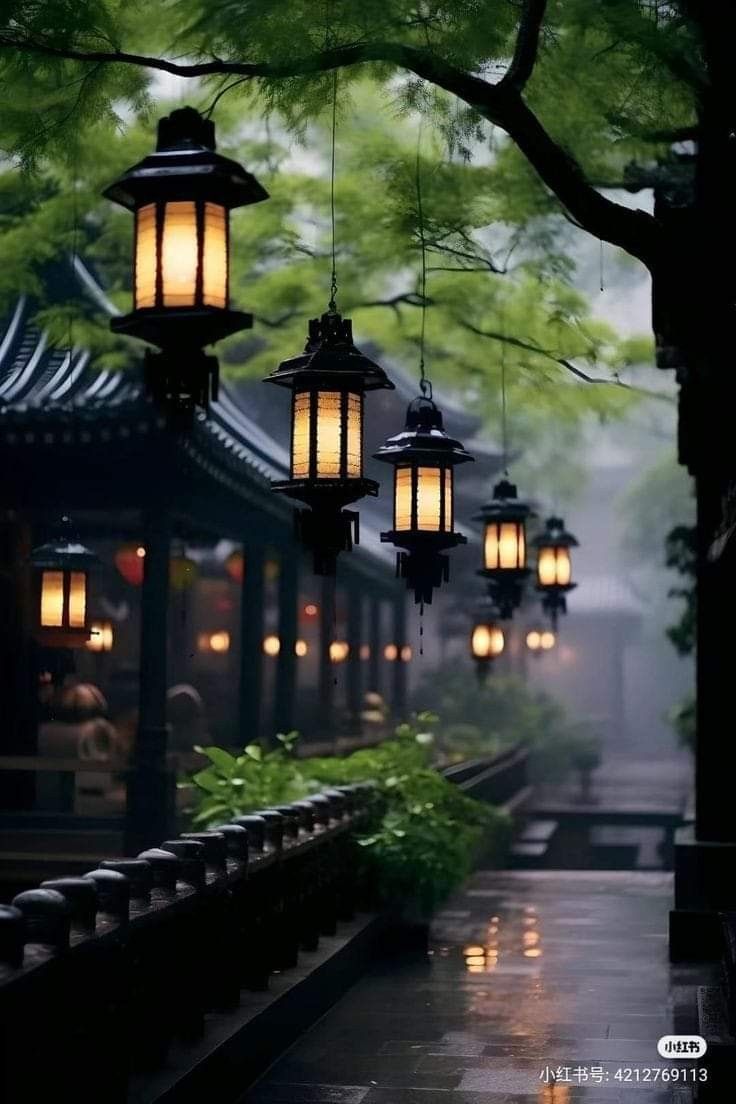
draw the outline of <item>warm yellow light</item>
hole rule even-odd
[[[355,393],[349,393],[347,397],[347,468],[346,475],[350,478],[362,478],[362,395]]]
[[[478,956],[466,956],[466,962],[468,966],[481,966],[485,965],[485,956],[482,954]]]
[[[77,629],[84,629],[86,622],[86,588],[87,580],[84,572],[71,572],[69,579],[68,610],[68,623],[70,628]]]
[[[305,657],[308,653],[308,645],[306,641],[301,639],[297,639],[294,646],[295,653],[297,657]]]
[[[445,468],[444,487],[444,530],[450,532],[453,530],[454,522],[453,482],[453,472],[451,467]]]
[[[526,643],[528,648],[533,651],[537,651],[541,645],[541,635],[539,631],[535,630],[530,630],[526,636]]]
[[[343,641],[332,641],[329,646],[329,654],[330,660],[334,663],[341,663],[346,659],[349,653],[349,646],[347,642]]]
[[[411,529],[412,525],[412,469],[408,467],[397,467],[395,474],[395,489],[394,522],[396,531],[406,531]]]
[[[309,603],[304,606],[304,612],[305,616],[309,617],[313,617],[317,616],[318,612],[318,606],[313,603]]]
[[[467,967],[468,972],[473,973],[480,973],[484,972],[484,967],[481,965],[472,965],[468,964]]]
[[[535,946],[539,943],[540,935],[538,931],[531,930],[523,933],[523,942],[524,946],[529,947]]]
[[[307,392],[299,392],[294,394],[293,407],[292,448],[292,469],[291,474],[293,479],[305,479],[310,477],[310,438],[311,416],[311,394]]]
[[[111,622],[93,622],[90,628],[90,636],[86,643],[87,649],[95,653],[111,652],[114,642],[114,631]]]
[[[157,246],[156,225],[156,204],[149,204],[138,209],[136,216],[135,283],[135,306],[137,308],[155,307],[156,293]]]
[[[486,525],[484,543],[484,565],[486,569],[491,570],[522,569],[526,564],[526,547],[524,525],[519,522],[492,522]]]
[[[227,214],[224,207],[206,201],[204,208],[204,235],[202,285],[203,303],[207,305],[225,309],[227,305],[228,263],[227,250]]]
[[[316,474],[317,478],[339,478],[341,474],[341,466],[340,462],[342,433],[341,404],[341,393],[334,391],[320,391],[317,396],[317,441]]]
[[[541,957],[543,953],[541,948],[535,947],[524,949],[523,953],[524,957],[531,958],[536,958]]]
[[[471,637],[471,650],[473,657],[480,659],[495,658],[504,650],[505,640],[503,631],[496,626],[483,624],[474,626]]]
[[[230,636],[229,632],[223,630],[212,633],[209,638],[209,645],[211,651],[222,654],[228,652],[230,647]]]
[[[464,948],[463,953],[465,956],[469,956],[484,955],[484,948],[481,946],[472,945]]]
[[[60,571],[43,571],[42,575],[41,596],[41,627],[46,628],[59,627],[63,626],[64,598],[64,573]]]
[[[263,650],[265,654],[271,657],[275,657],[279,654],[281,645],[279,637],[273,633],[265,637],[263,641]]]
[[[180,307],[191,306],[195,304],[198,254],[196,207],[194,201],[172,201],[165,204],[163,232],[161,250],[161,270],[163,293],[163,305],[167,307]]]
[[[136,556],[139,558],[145,558],[146,554],[146,549],[142,546],[138,546],[136,549]]]
[[[396,644],[387,644],[384,648],[384,658],[388,661],[392,662],[398,659],[399,654],[399,650]]]
[[[417,494],[416,507],[417,529],[425,531],[440,531],[441,492],[441,470],[437,468],[424,466],[417,469]]]
[[[556,641],[556,637],[554,632],[550,630],[544,630],[540,636],[540,645],[543,650],[549,650],[554,647]]]
[[[360,647],[359,654],[361,660],[366,660],[370,659],[371,651],[370,645],[366,644],[362,644]]]
[[[537,568],[538,580],[541,586],[567,586],[571,580],[571,561],[569,549],[565,547],[542,547],[539,551]]]
[[[412,649],[410,645],[403,645],[400,652],[400,657],[403,662],[410,662],[412,658],[413,653]]]

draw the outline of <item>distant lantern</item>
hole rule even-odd
[[[411,661],[413,656],[413,651],[411,645],[403,645],[400,651],[400,655],[401,661],[407,663]]]
[[[393,643],[390,643],[384,646],[384,659],[390,662],[396,661],[399,657],[399,649],[397,645]]]
[[[347,642],[339,640],[331,642],[329,646],[329,656],[331,661],[336,664],[344,662],[347,658],[350,650]]]
[[[494,488],[492,499],[482,507],[475,519],[482,522],[482,567],[478,573],[488,580],[489,594],[498,607],[500,616],[507,620],[521,603],[524,583],[529,573],[527,562],[526,520],[532,514],[529,505],[517,497],[517,487],[504,478]]]
[[[296,656],[301,658],[306,656],[309,650],[308,643],[302,639],[296,639],[294,646],[294,651]]]
[[[85,647],[90,651],[97,654],[111,652],[114,642],[114,630],[111,621],[97,621],[90,624],[90,634]]]
[[[266,655],[270,657],[275,657],[279,655],[281,646],[280,638],[274,634],[268,634],[263,641],[263,650]]]
[[[488,674],[493,661],[502,653],[505,647],[505,635],[498,622],[499,618],[498,610],[491,606],[484,604],[479,610],[474,620],[470,635],[470,654],[476,665],[476,672],[480,682],[484,682]]]
[[[112,331],[133,335],[157,346],[165,352],[147,358],[148,385],[155,398],[188,400],[206,407],[209,396],[217,397],[217,361],[200,353],[203,346],[252,326],[252,316],[230,309],[229,269],[230,259],[229,210],[259,202],[269,197],[257,180],[236,162],[217,153],[214,123],[190,107],[184,107],[159,120],[156,151],[137,163],[104,191],[106,197],[132,211],[135,215],[133,274],[133,312],[111,320]]]
[[[90,621],[88,611],[88,591],[89,573],[99,562],[97,556],[83,545],[67,541],[53,541],[36,548],[30,555],[36,578],[36,634],[40,643],[51,648],[80,648],[85,646],[90,636]]]
[[[274,490],[305,504],[311,509],[298,513],[301,542],[312,551],[315,574],[334,575],[338,553],[350,550],[359,537],[357,513],[343,508],[366,495],[376,496],[379,484],[363,476],[363,409],[365,391],[394,387],[382,369],[353,345],[352,323],[335,311],[328,311],[319,318],[311,319],[304,353],[284,361],[265,380],[291,390],[292,395],[291,422],[290,479],[272,483]]]
[[[414,594],[416,602],[431,603],[433,590],[449,578],[449,561],[443,552],[467,541],[454,527],[454,467],[473,459],[460,442],[449,437],[444,429],[441,411],[430,397],[423,395],[413,400],[408,407],[405,428],[398,434],[389,438],[374,457],[394,465],[394,502],[393,529],[380,535],[382,541],[389,542],[404,550],[397,553],[397,570]]]
[[[114,562],[117,569],[122,576],[130,585],[138,587],[143,583],[145,557],[146,553],[145,547],[136,542],[123,545],[114,553]]]
[[[243,552],[239,550],[235,550],[227,556],[224,562],[225,570],[232,580],[237,583],[242,584],[245,573],[245,561]]]
[[[551,517],[547,519],[544,531],[535,538],[534,545],[537,551],[537,589],[542,595],[542,606],[550,616],[553,626],[556,627],[558,615],[566,612],[566,595],[578,585],[572,581],[571,548],[579,545],[577,539],[565,529],[563,520],[557,517]]]

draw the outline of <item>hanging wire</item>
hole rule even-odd
[[[506,343],[504,334],[505,332],[505,321],[502,314],[501,323],[501,330],[503,338],[501,345],[501,410],[502,449],[504,474],[508,477],[508,432],[507,409],[506,378]]]
[[[337,289],[336,256],[336,231],[335,198],[336,132],[338,69],[333,69],[332,114],[331,145],[331,255],[332,264],[330,291],[329,311],[334,313],[337,309],[336,302]]]
[[[419,233],[421,252],[420,281],[421,311],[420,350],[419,368],[420,372],[420,389],[422,394],[432,399],[432,382],[427,378],[425,368],[425,347],[427,304],[427,277],[426,240],[421,182],[421,148],[423,117],[418,127],[415,173],[415,180]]]
[[[605,289],[604,284],[604,248],[602,239],[599,239],[599,268],[600,288],[600,292],[604,292]]]

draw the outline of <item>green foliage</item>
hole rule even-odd
[[[695,752],[696,738],[696,700],[694,695],[689,695],[671,711],[669,719],[682,745],[688,748],[691,752]]]
[[[442,719],[438,735],[438,747],[450,761],[493,755],[505,748],[521,742],[531,748],[530,771],[535,780],[549,781],[563,777],[570,769],[574,753],[585,734],[581,725],[571,722],[560,704],[546,692],[534,689],[517,677],[492,675],[481,685],[469,670],[449,665],[426,676],[417,687],[416,698],[436,710]]]
[[[683,580],[682,585],[672,588],[669,592],[670,596],[681,598],[685,604],[679,620],[667,629],[667,635],[677,651],[681,655],[691,655],[695,649],[697,608],[696,577],[697,534],[694,526],[678,525],[671,530],[666,539],[666,565],[676,570]]]
[[[376,783],[376,815],[370,829],[358,838],[366,876],[376,881],[384,901],[393,905],[408,903],[427,913],[468,874],[480,842],[500,853],[508,836],[508,819],[496,809],[466,797],[431,765],[433,742],[431,734],[437,718],[427,712],[397,728],[393,738],[374,748],[360,750],[348,756],[299,760],[293,757],[295,734],[280,738],[283,746],[267,753],[252,744],[238,758],[219,748],[200,749],[211,761],[210,765],[191,779],[199,791],[195,824],[214,824],[239,813],[301,797],[324,785],[368,781]]]

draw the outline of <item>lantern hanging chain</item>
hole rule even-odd
[[[336,231],[335,198],[336,134],[337,104],[338,70],[334,68],[333,73],[332,106],[331,151],[330,205],[331,209],[331,258],[332,262],[329,309],[330,312],[335,313],[337,309],[336,302],[337,288],[336,255]]]
[[[420,339],[420,357],[419,361],[420,379],[420,389],[422,394],[432,399],[432,382],[427,378],[425,368],[425,353],[427,298],[427,286],[426,237],[421,182],[421,147],[423,119],[420,119],[417,138],[415,173],[415,181],[418,224],[421,254],[420,275],[421,318]]]
[[[501,344],[501,392],[502,450],[504,474],[508,477],[508,433],[507,410],[506,373],[505,337]],[[501,328],[503,333],[505,326],[502,318]]]

